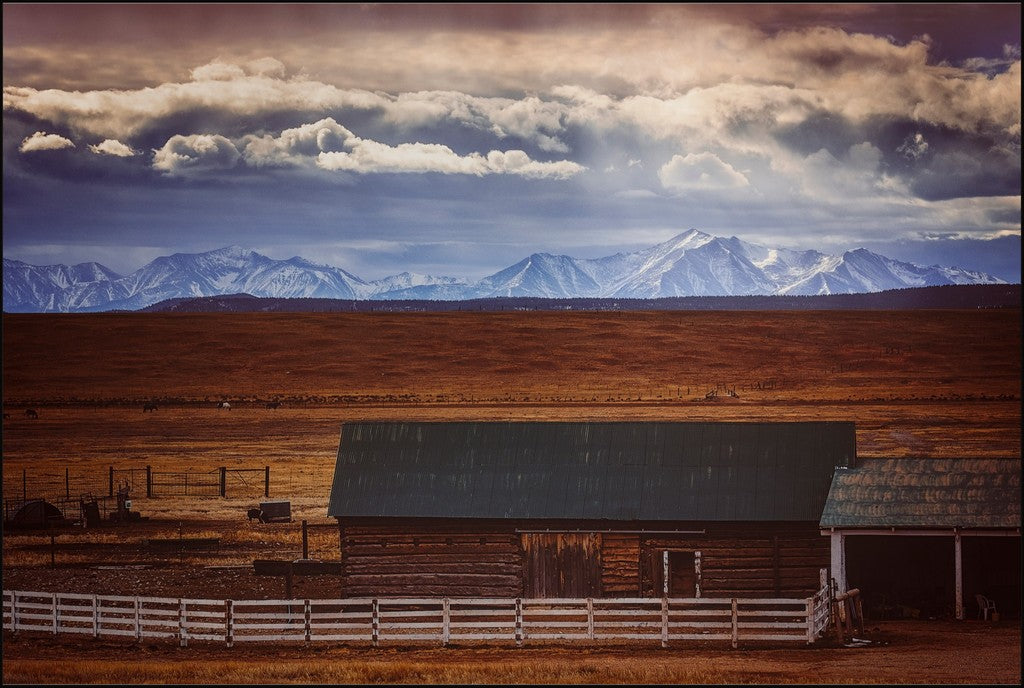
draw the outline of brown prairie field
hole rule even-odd
[[[325,514],[340,429],[346,420],[619,420],[752,421],[849,420],[857,423],[858,454],[863,457],[1016,457],[1021,449],[1021,312],[1015,308],[966,311],[659,312],[346,313],[3,315],[3,497],[106,494],[109,467],[200,474],[225,468],[271,468],[271,497],[291,500],[293,518],[310,522],[310,557],[337,559],[337,535]],[[549,673],[523,673],[517,652],[298,650],[281,655],[224,650],[197,655],[193,680],[182,674],[179,649],[146,649],[148,659],[124,671],[121,650],[58,638],[34,645],[26,638],[4,644],[4,682],[390,682],[600,682],[1017,682],[1020,677],[1020,631],[980,632],[980,623],[945,631],[889,624],[890,648],[687,652],[679,665],[656,651],[638,664],[629,653],[588,651],[585,671],[561,671],[560,648],[531,650],[531,663]],[[262,477],[229,484],[227,497],[146,497],[135,487],[132,506],[150,521],[60,533],[55,553],[43,534],[3,532],[4,588],[201,597],[281,597],[280,581],[251,575],[252,558],[289,558],[301,553],[296,524],[249,524],[244,511],[262,498]],[[166,557],[146,550],[145,538],[170,534],[221,538],[218,550]],[[296,579],[296,595],[332,597],[330,580]],[[965,644],[993,657],[991,662],[953,662],[951,651]]]

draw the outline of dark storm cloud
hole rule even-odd
[[[4,184],[5,251],[82,240],[201,251],[226,245],[303,246],[308,258],[335,255],[372,270],[409,269],[417,247],[434,246],[430,271],[450,255],[454,274],[500,269],[515,249],[571,252],[572,247],[639,247],[691,227],[773,243],[831,249],[881,237],[935,235],[990,237],[1019,230],[1020,40],[1019,7],[838,5],[219,5],[4,5]],[[18,150],[35,133],[67,139],[36,139],[47,150]],[[496,246],[491,264],[469,245]],[[62,201],[38,208],[41,195]]]
[[[876,117],[862,123],[856,124],[834,113],[817,113],[803,121],[781,129],[775,137],[790,149],[806,156],[822,149],[839,158],[852,146],[865,141],[873,145],[882,153],[881,169],[904,180],[918,198],[933,201],[984,196],[1000,196],[1017,195],[1021,186],[1020,145],[1011,139],[1000,141],[988,135],[916,121]]]

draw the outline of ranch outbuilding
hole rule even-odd
[[[854,466],[836,471],[821,519],[822,533],[831,539],[831,570],[840,590],[856,587],[863,591],[865,602],[874,616],[957,617],[986,615],[986,605],[1009,618],[1018,617],[1021,603],[1021,459],[925,459],[862,459]]]
[[[836,468],[852,468],[857,454],[853,422],[752,423],[624,422],[356,422],[343,425],[328,512],[338,523],[344,596],[404,596],[574,598],[593,597],[799,597],[820,589],[819,570],[830,567],[830,537],[822,533],[820,521]]]

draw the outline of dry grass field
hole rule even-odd
[[[855,420],[860,457],[1018,457],[1021,446],[1021,314],[1019,310],[921,311],[898,312],[621,312],[3,315],[3,496],[32,492],[45,497],[107,492],[108,467],[207,473],[218,468],[271,468],[271,497],[292,500],[293,519],[311,522],[310,556],[336,559],[338,542],[325,513],[341,424],[347,420],[494,420],[545,419],[728,421]],[[509,651],[282,650],[277,660],[263,651],[189,650],[187,667],[178,648],[144,648],[145,662],[125,664],[121,649],[63,639],[4,642],[4,682],[424,682],[711,683],[734,682],[1016,682],[1020,675],[1020,631],[981,632],[979,623],[948,632],[916,631],[885,648],[787,651],[636,653]],[[280,597],[280,581],[251,575],[251,559],[297,557],[301,541],[297,524],[249,524],[243,512],[262,498],[262,482],[229,484],[228,497],[146,498],[135,489],[132,503],[150,522],[60,533],[53,568],[47,535],[3,532],[3,587],[123,594]],[[155,555],[143,546],[147,537],[178,535],[221,538],[219,549],[182,556]],[[329,582],[297,579],[296,594],[332,596]],[[993,662],[968,661],[950,650],[963,647],[992,654]],[[121,571],[95,568],[97,564],[146,566]]]

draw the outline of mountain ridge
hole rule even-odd
[[[836,256],[814,251],[768,247],[731,237],[717,237],[692,228],[668,240],[637,251],[596,258],[582,258],[538,252],[477,281],[404,272],[369,282],[339,267],[319,264],[298,256],[281,261],[235,245],[201,253],[177,253],[156,258],[134,272],[122,276],[97,263],[38,266],[4,258],[4,312],[88,312],[110,310],[139,310],[170,299],[212,297],[243,293],[262,298],[301,298],[355,300],[429,300],[460,301],[495,298],[600,299],[647,299],[734,296],[798,296],[871,293],[899,289],[959,284],[1006,284],[991,275],[956,267],[924,266],[896,260],[859,247]]]

